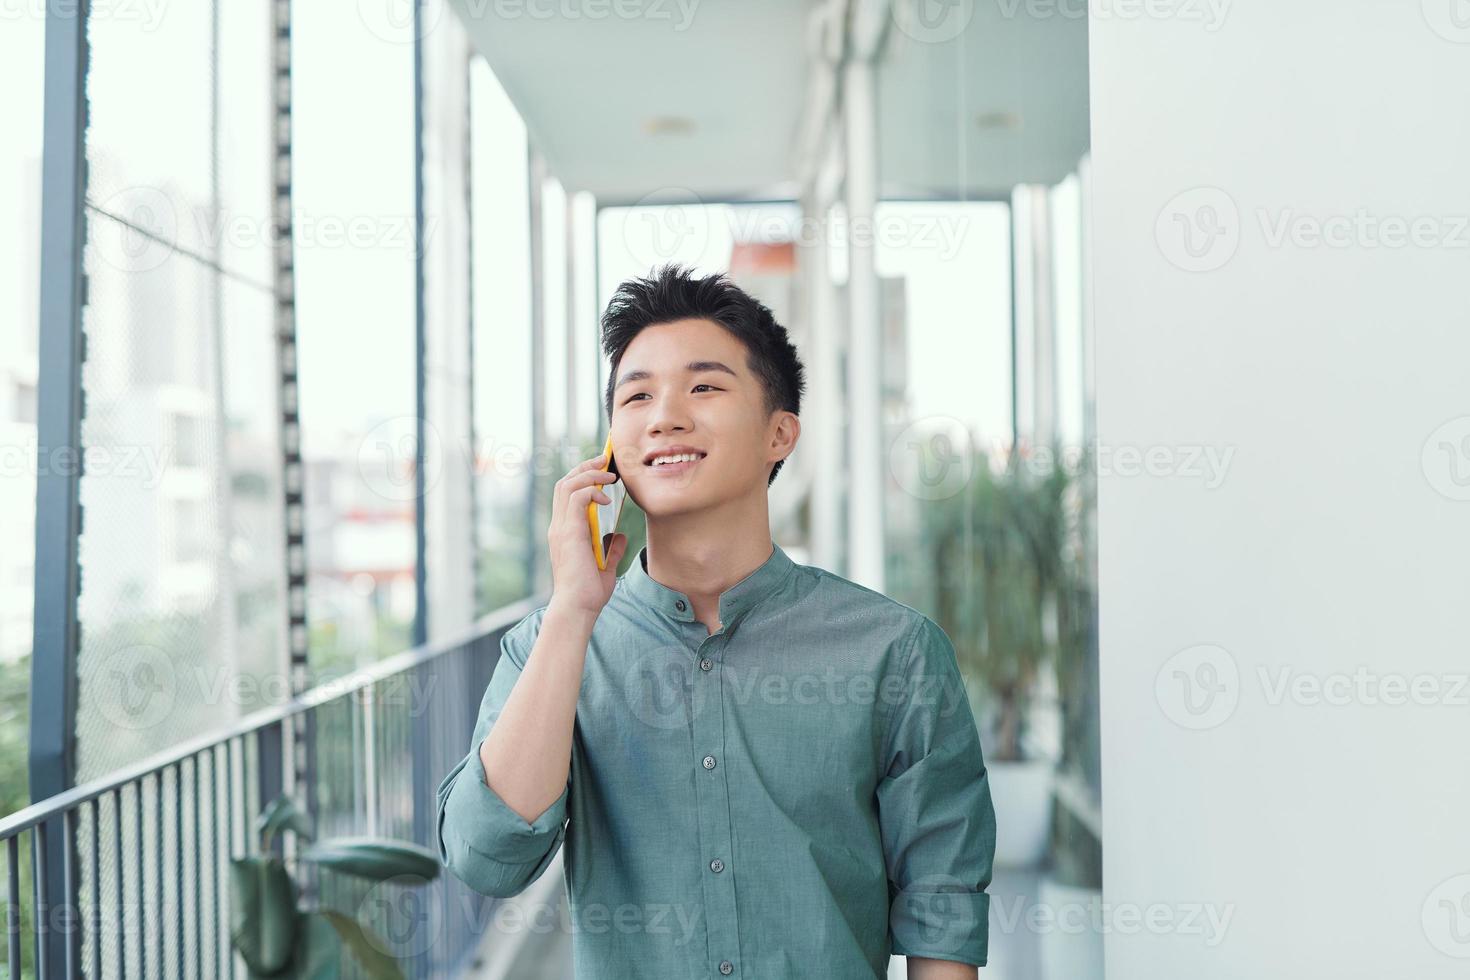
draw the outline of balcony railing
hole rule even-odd
[[[7,872],[7,976],[126,978],[244,976],[245,968],[229,941],[228,861],[256,849],[252,824],[263,803],[290,787],[293,760],[299,760],[308,799],[297,800],[313,817],[317,837],[369,835],[409,840],[434,850],[435,788],[467,750],[482,695],[498,658],[500,635],[537,605],[529,598],[488,615],[462,636],[403,652],[248,717],[228,729],[200,737],[108,776],[57,795],[0,820]],[[389,943],[409,978],[458,976],[477,946],[489,902],[446,873],[422,890],[369,884],[294,861],[294,846],[278,838],[275,845],[302,886],[303,898],[359,919]],[[62,874],[47,868],[48,840],[61,835]],[[22,859],[31,868],[31,887],[21,889]],[[349,957],[343,976],[359,975]],[[298,750],[293,732],[306,732]]]

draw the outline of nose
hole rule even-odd
[[[649,436],[657,436],[672,432],[685,432],[689,429],[687,416],[680,405],[676,403],[677,399],[667,398],[660,401],[657,411],[651,414],[648,429]]]

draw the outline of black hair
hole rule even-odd
[[[622,356],[633,339],[646,327],[686,319],[711,320],[741,341],[747,350],[747,363],[763,387],[766,416],[780,409],[799,415],[800,401],[805,388],[804,368],[785,328],[776,321],[770,309],[719,273],[698,277],[677,262],[652,270],[651,277],[627,279],[618,287],[601,319],[602,349],[611,364],[605,395],[605,410],[611,423],[614,389]],[[769,487],[786,460],[777,460],[767,481]]]

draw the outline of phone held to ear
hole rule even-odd
[[[598,568],[604,571],[606,567],[606,556],[603,546],[603,533],[615,533],[626,494],[624,485],[620,479],[611,483],[601,485],[603,491],[612,501],[607,505],[594,500],[588,504],[587,515],[593,552]],[[606,460],[601,469],[619,475],[614,458],[612,438],[609,434],[603,450]]]

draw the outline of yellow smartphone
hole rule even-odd
[[[594,500],[588,504],[587,514],[594,556],[599,570],[606,570],[606,555],[603,548],[603,533],[615,533],[627,491],[620,479],[611,483],[601,485],[603,491],[612,501],[607,505]],[[609,432],[603,451],[607,459],[601,469],[617,475],[618,471],[613,454],[613,442]]]

